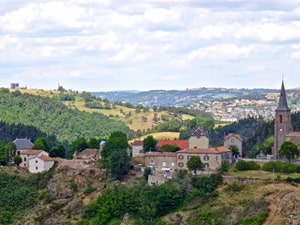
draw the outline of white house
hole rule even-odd
[[[47,171],[54,165],[54,159],[50,158],[47,152],[46,152],[42,150],[34,150],[28,149],[30,150],[25,150],[21,151],[20,155],[22,159],[22,164],[21,162],[20,166],[26,168],[32,173],[36,173],[40,172]]]

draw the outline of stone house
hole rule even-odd
[[[27,168],[30,172],[35,173],[47,171],[54,165],[54,159],[50,158],[48,153],[42,150],[33,150],[30,149],[26,150],[22,150],[20,153],[20,157],[22,158],[22,162],[20,165],[20,167]]]
[[[229,134],[224,136],[224,147],[229,148],[230,148],[231,145],[233,145],[237,147],[239,152],[239,157],[242,157],[242,145],[243,141],[242,137],[238,134],[229,133]]]
[[[177,156],[177,168],[179,169],[183,169],[188,170],[187,163],[191,156],[196,156],[200,157],[201,162],[204,164],[204,170],[209,171],[215,171],[219,169],[221,167],[222,161],[228,161],[230,164],[232,161],[232,155],[231,150],[227,148],[222,146],[223,147],[207,148],[196,148],[180,150],[181,151],[176,152]]]
[[[134,142],[133,140],[132,147],[132,157],[143,157],[145,154],[143,146],[143,141],[141,140],[135,140]]]
[[[209,146],[209,140],[207,136],[205,134],[204,129],[200,128],[196,128],[198,129],[195,129],[190,137],[189,136],[188,143],[188,148],[208,148]]]
[[[177,155],[176,152],[147,152],[145,155],[145,164],[148,168],[149,166],[155,174],[165,174],[166,176],[170,175],[175,172],[176,168],[176,159]]]

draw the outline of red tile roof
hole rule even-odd
[[[133,141],[132,145],[143,145],[143,141],[141,140],[137,140]]]
[[[209,148],[204,148],[198,149],[200,148],[196,149],[198,148],[190,149],[186,149],[178,151],[176,152],[179,153],[196,154],[218,154],[230,152],[232,151],[227,148],[222,146],[221,147]]]
[[[157,147],[161,148],[162,146],[167,144],[176,146],[180,148],[181,149],[189,148],[188,147],[188,140],[159,140],[157,144]]]
[[[165,152],[154,151],[150,152],[147,152],[145,156],[148,157],[146,156],[150,157],[148,156],[155,156],[153,157],[158,156],[158,157],[161,156],[169,156],[169,157],[171,156],[176,157],[177,153],[176,155],[176,152]]]

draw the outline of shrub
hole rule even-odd
[[[262,166],[262,168],[264,171],[273,172],[273,171],[275,172],[290,173],[294,173],[300,171],[300,167],[294,164],[278,161],[271,161],[266,163]]]
[[[255,170],[259,170],[260,168],[260,166],[256,163],[253,161],[245,162],[247,161],[241,160],[237,162],[236,165],[236,169],[240,171]]]

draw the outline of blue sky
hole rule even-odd
[[[202,87],[249,88],[280,88],[283,73],[287,89],[300,87],[300,0],[254,0],[250,1],[232,0],[74,0],[0,0],[0,86],[8,88],[11,81],[30,88],[56,89],[59,83],[67,89],[85,91],[181,89]]]

